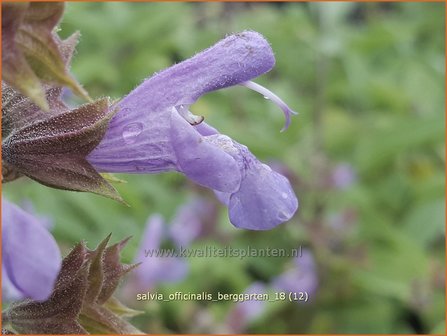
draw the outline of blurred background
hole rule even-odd
[[[208,94],[190,108],[195,114],[204,116],[211,125],[248,147],[260,159],[289,178],[301,203],[293,220],[265,233],[235,229],[229,222],[226,209],[216,201],[213,193],[188,181],[181,174],[143,175],[119,175],[128,183],[115,185],[131,208],[94,195],[52,190],[26,179],[3,186],[6,197],[53,221],[52,231],[65,254],[77,242],[84,239],[92,249],[111,231],[113,242],[133,235],[122,259],[129,263],[134,260],[149,217],[157,213],[164,217],[167,235],[160,247],[175,247],[175,241],[186,239],[189,247],[203,249],[207,246],[302,249],[301,258],[191,258],[151,269],[149,279],[142,281],[132,277],[123,283],[119,295],[127,305],[145,312],[131,321],[147,333],[221,333],[228,332],[263,333],[445,333],[445,190],[444,3],[106,3],[68,3],[60,33],[65,38],[78,29],[82,35],[73,63],[72,72],[93,97],[108,96],[120,98],[153,73],[191,56],[230,33],[250,29],[262,33],[272,45],[277,63],[273,71],[255,80],[283,98],[299,115],[293,118],[290,129],[280,134],[284,116],[275,105],[243,87],[235,87]],[[196,293],[223,293],[308,291],[308,302],[210,302],[206,301],[136,302],[135,291],[169,294],[177,291]],[[177,275],[165,271],[174,268],[184,270]]]

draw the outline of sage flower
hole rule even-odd
[[[62,261],[60,251],[56,242],[52,236],[37,218],[26,212],[14,204],[2,198],[2,256],[3,260],[2,269],[2,280],[3,288],[14,298],[30,298],[37,301],[42,301],[47,299],[51,295],[58,275],[61,268]]]
[[[172,220],[169,229],[169,234],[171,238],[178,247],[187,247],[196,239],[211,233],[207,231],[209,224],[215,224],[217,213],[217,208],[215,203],[201,198],[193,198],[193,199],[180,207]]]
[[[357,177],[354,169],[351,164],[347,163],[339,163],[333,170],[331,176],[331,181],[334,188],[341,189],[346,189],[356,182]]]
[[[302,255],[294,258],[292,268],[272,280],[272,287],[278,291],[298,293],[299,292],[306,292],[310,296],[315,293],[318,286],[318,278],[316,264],[312,252],[307,249],[302,249]],[[301,302],[300,300],[295,302]]]
[[[223,201],[228,205],[230,221],[235,227],[257,230],[266,230],[290,219],[298,208],[298,201],[288,180],[257,160],[247,147],[220,133],[215,129],[203,122],[203,118],[192,114],[189,110],[189,106],[205,93],[240,84],[254,90],[277,103],[284,112],[286,119],[285,129],[289,124],[291,116],[294,112],[274,94],[250,80],[268,71],[273,67],[275,60],[269,43],[257,32],[246,31],[241,33],[228,36],[210,48],[149,78],[112,107],[116,112],[100,144],[88,155],[87,160],[100,172],[123,173],[157,173],[171,171],[181,172],[194,182],[214,190]]]
[[[260,300],[247,300],[238,302],[230,312],[226,320],[226,326],[230,329],[229,332],[232,333],[241,333],[246,331],[248,326],[253,322],[262,316],[266,308],[266,301]],[[253,294],[262,295],[267,293],[267,288],[263,283],[259,282],[255,282],[245,289],[244,294],[248,295]]]
[[[135,258],[135,263],[141,263],[131,275],[131,279],[132,287],[144,290],[151,288],[160,283],[173,282],[177,282],[183,279],[186,275],[188,271],[188,265],[184,259],[171,255],[161,255],[165,251],[160,248],[162,243],[165,239],[167,234],[166,225],[162,216],[158,214],[151,215],[147,222],[145,231]]]

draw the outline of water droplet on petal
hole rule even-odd
[[[142,123],[138,122],[137,123],[133,123],[126,125],[123,129],[122,135],[123,139],[126,144],[131,144],[135,143],[138,137],[142,132],[144,128]]]
[[[267,172],[271,172],[272,171],[271,167],[265,164],[262,164],[262,166],[265,170],[266,169]]]
[[[270,98],[266,96],[264,96],[264,99],[269,100],[270,100]]]
[[[281,195],[282,198],[284,199],[288,199],[288,197],[287,193],[283,192]]]
[[[277,216],[278,220],[283,221],[283,222],[288,220],[290,216],[287,213],[283,212],[279,212]]]

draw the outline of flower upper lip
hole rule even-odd
[[[282,132],[290,125],[290,116],[297,113],[292,110],[276,95],[260,85],[249,81],[271,70],[276,62],[270,45],[261,34],[251,31],[245,31],[240,33],[228,36],[211,47],[182,62],[160,72],[145,81],[116,104],[122,115],[125,111],[140,110],[143,106],[152,113],[161,112],[168,108],[183,106],[187,107],[194,103],[199,97],[209,92],[236,85],[242,85],[260,93],[274,102],[284,111],[286,122]],[[199,117],[187,120],[193,124],[199,123],[204,119]]]
[[[138,101],[138,106],[144,106],[153,111],[161,111],[168,107],[183,105],[190,105],[205,93],[236,85],[249,80],[269,71],[274,65],[275,61],[272,49],[267,41],[258,33],[250,31],[245,31],[241,33],[229,36],[207,49],[186,60],[160,72],[146,80],[118,103],[119,108],[136,108],[135,102]],[[151,91],[151,96],[146,94]]]

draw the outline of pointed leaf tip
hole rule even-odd
[[[64,11],[64,2],[53,2],[51,3],[2,3],[2,43],[4,47],[2,55],[2,73],[3,79],[30,99],[44,111],[49,111],[49,106],[45,94],[45,85],[69,86],[75,94],[88,101],[92,101],[88,94],[69,72],[69,65],[77,40],[77,35],[64,41],[60,39],[54,31],[61,18]]]
[[[83,241],[77,244],[63,260],[62,268],[50,299],[44,302],[38,302],[27,300],[12,304],[4,313],[12,327],[18,332],[25,334],[84,334],[101,332],[111,334],[138,334],[142,333],[123,318],[138,315],[139,312],[128,308],[112,296],[120,278],[127,272],[135,266],[121,264],[119,253],[130,238],[127,238],[111,246],[107,246],[110,241],[111,233],[93,250],[89,250]]]

